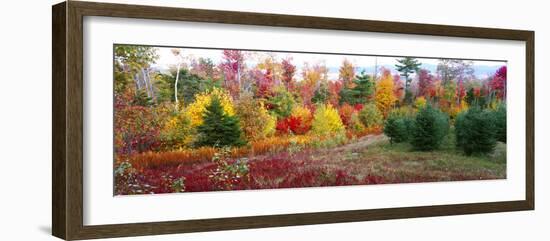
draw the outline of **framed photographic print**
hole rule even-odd
[[[534,209],[534,32],[530,31],[314,17],[68,1],[53,6],[53,176],[53,235],[68,240],[360,221],[465,214],[529,210]]]

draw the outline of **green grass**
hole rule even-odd
[[[506,145],[503,143],[498,143],[493,153],[484,155],[477,155],[467,156],[460,150],[455,147],[454,136],[452,129],[443,142],[439,149],[431,151],[415,151],[409,143],[404,143],[390,144],[389,141],[382,141],[372,145],[361,153],[361,157],[355,160],[360,167],[362,162],[369,162],[370,168],[369,172],[378,175],[391,178],[391,179],[407,181],[409,179],[415,179],[439,181],[462,180],[497,179],[501,179],[506,177]]]

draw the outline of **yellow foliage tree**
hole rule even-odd
[[[195,95],[195,101],[188,106],[186,111],[188,112],[190,118],[191,126],[196,127],[203,123],[203,116],[207,106],[209,106],[211,102],[213,96],[217,96],[220,101],[225,114],[229,116],[234,116],[235,112],[231,97],[223,90],[219,88],[215,88],[211,91],[207,91]]]
[[[277,118],[266,111],[265,114],[267,114],[267,118],[265,124],[264,122],[264,127],[262,130],[262,136],[265,137],[270,137],[274,135],[275,134],[276,128]],[[265,109],[262,104],[263,111]]]
[[[313,117],[311,111],[306,107],[301,105],[298,105],[294,106],[291,112],[291,116],[295,117],[299,117],[304,124],[308,126],[312,124],[311,123]]]
[[[377,107],[383,115],[385,117],[386,117],[397,99],[393,93],[393,89],[394,85],[392,75],[388,71],[383,75],[376,85],[375,99]]]
[[[427,103],[426,98],[423,96],[418,97],[415,101],[415,107],[419,109],[425,107],[426,103]]]
[[[246,137],[249,141],[253,141],[265,138],[270,136],[274,134],[275,130],[276,122],[276,118],[269,114],[262,101],[255,100],[252,95],[243,94],[237,104],[235,108],[240,120],[240,125]]]
[[[318,106],[316,110],[313,118],[312,127],[312,132],[319,136],[332,134],[339,133],[345,130],[344,126],[341,120],[337,110],[329,104],[327,105],[323,104]]]
[[[175,111],[167,120],[164,124],[161,130],[162,146],[167,149],[181,149],[185,147],[190,144],[193,140],[191,133],[190,118],[187,112],[183,111]]]

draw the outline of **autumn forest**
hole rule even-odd
[[[347,54],[307,53],[221,49],[158,47],[130,45],[114,45],[114,68],[114,193],[118,195],[334,186],[501,179],[506,178],[506,92],[507,70],[505,61],[500,61],[376,56]]]

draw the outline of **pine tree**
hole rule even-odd
[[[427,151],[437,149],[448,132],[449,124],[448,117],[440,111],[430,106],[432,105],[427,105],[427,106],[419,110],[414,122],[412,134],[412,137],[410,141],[416,150]]]
[[[360,75],[357,75],[353,81],[353,88],[348,86],[344,86],[339,93],[340,97],[340,104],[347,103],[351,105],[367,103],[369,97],[373,94],[374,90],[374,83],[371,79],[371,77],[366,74],[363,70]]]
[[[506,136],[507,126],[506,105],[502,104],[500,104],[494,112],[496,131],[496,136],[497,140],[506,143],[507,138]]]
[[[326,103],[328,99],[330,94],[328,89],[326,85],[321,85],[314,93],[312,100],[313,103],[317,103],[322,104]]]
[[[464,152],[468,155],[476,153],[489,153],[494,149],[496,142],[497,129],[495,123],[494,113],[487,110],[482,110],[478,107],[474,107],[463,113],[462,113],[457,117],[455,125],[456,141],[457,146],[463,149]]]
[[[404,57],[406,58],[399,59],[396,61],[400,64],[396,64],[395,67],[397,71],[401,72],[401,76],[405,77],[405,92],[409,91],[409,88],[412,80],[409,75],[420,70],[420,65],[422,65],[417,59],[409,57]]]
[[[245,144],[241,137],[242,133],[239,124],[238,118],[226,115],[223,110],[220,100],[216,97],[213,97],[210,104],[207,107],[203,118],[203,122],[197,129],[199,136],[196,145],[199,146],[240,146]]]
[[[390,114],[385,122],[384,129],[384,134],[390,138],[390,144],[403,142],[408,140],[410,133],[412,124],[412,120],[408,117],[402,116],[392,113]]]

